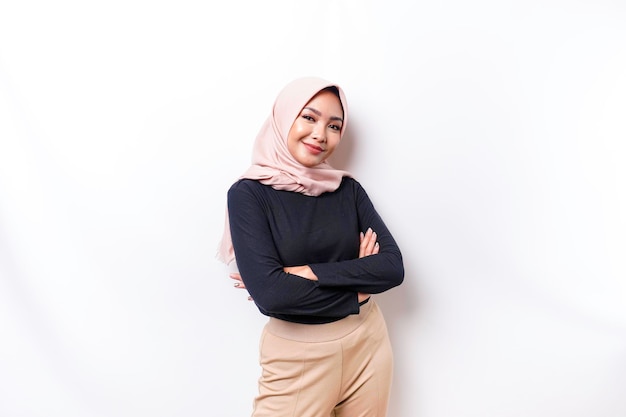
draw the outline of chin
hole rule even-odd
[[[305,157],[300,157],[302,158],[296,158],[297,162],[301,165],[305,167],[310,168],[314,167],[320,164],[323,161],[316,160],[318,159],[313,159]]]
[[[312,168],[318,166],[324,162],[324,160],[316,160],[311,162],[306,165],[307,167]]]

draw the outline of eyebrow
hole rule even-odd
[[[305,107],[302,109],[306,109],[311,111],[317,115],[321,117],[322,115],[322,113],[318,110],[314,108],[310,107]],[[332,116],[331,115],[330,120],[337,120],[343,122],[343,118],[336,116]]]

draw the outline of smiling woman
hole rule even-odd
[[[253,416],[373,416],[382,417],[386,415],[392,379],[393,356],[385,322],[379,307],[370,295],[387,291],[403,282],[404,270],[400,249],[360,184],[347,172],[335,169],[326,160],[338,146],[345,131],[347,116],[346,99],[340,87],[319,78],[301,78],[287,85],[278,96],[272,112],[258,134],[253,153],[253,164],[228,191],[228,223],[220,249],[220,258],[228,263],[236,259],[239,273],[230,274],[236,281],[236,287],[248,290],[260,312],[270,318],[263,333],[260,351],[262,371]]]
[[[289,132],[287,140],[289,151],[298,162],[307,167],[313,167],[325,161],[333,152],[340,141],[343,122],[343,111],[337,90],[328,88],[321,91],[308,102],[294,122]]]

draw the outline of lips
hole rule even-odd
[[[323,152],[324,150],[324,149],[318,146],[303,142],[304,145],[311,154],[317,155]]]

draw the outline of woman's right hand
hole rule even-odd
[[[246,289],[246,287],[242,279],[240,274],[236,272],[234,272],[229,274],[229,277],[234,280],[235,280],[234,287],[240,289]],[[252,297],[248,295],[248,300],[251,301]]]
[[[360,234],[360,238],[359,259],[367,256],[374,255],[379,253],[379,245],[377,241],[376,242],[377,234],[370,228],[364,233],[362,231]],[[370,294],[358,292],[358,302],[360,303],[366,300],[370,297]]]

